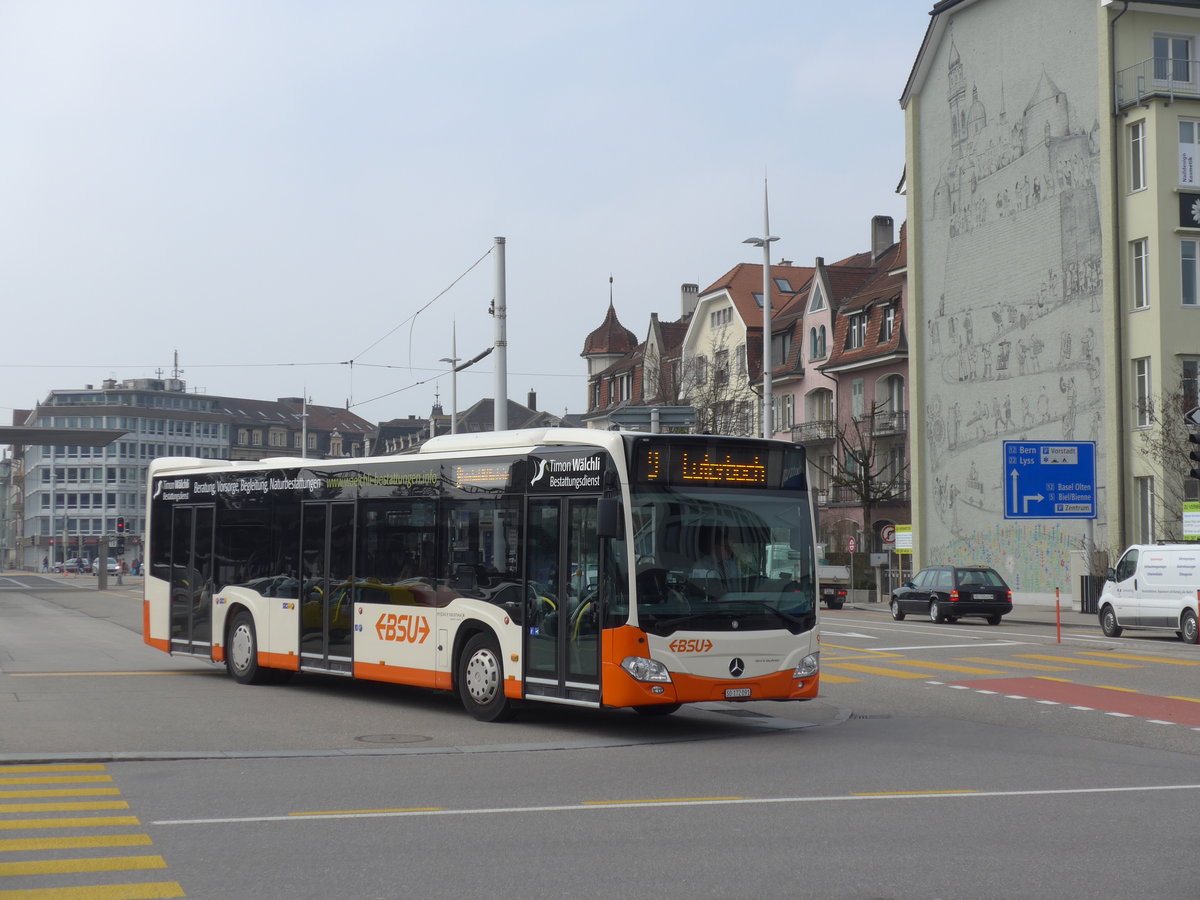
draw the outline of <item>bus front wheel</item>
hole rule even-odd
[[[463,705],[472,716],[481,721],[502,721],[511,718],[515,711],[511,702],[504,694],[504,679],[502,658],[495,638],[487,634],[477,634],[468,640],[459,659],[457,683],[458,694]]]
[[[226,668],[231,677],[240,684],[263,684],[271,680],[270,671],[260,666],[257,659],[258,653],[257,639],[253,619],[250,613],[244,610],[236,614],[229,629],[226,645]]]

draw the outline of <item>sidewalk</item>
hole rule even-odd
[[[1057,614],[1055,604],[1036,604],[1014,603],[1012,612],[1004,616],[1003,623],[1016,624],[1054,624],[1058,619],[1065,625],[1099,625],[1097,613],[1081,613],[1074,603],[1068,602],[1060,605]],[[888,611],[887,604],[875,603],[849,604],[846,608],[862,611]]]

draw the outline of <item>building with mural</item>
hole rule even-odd
[[[1167,395],[1179,390],[1188,352],[1200,351],[1200,325],[1179,285],[1186,258],[1176,221],[1134,208],[1175,209],[1180,188],[1173,135],[1195,109],[1195,48],[1200,12],[1193,3],[1112,3],[1105,0],[945,0],[937,5],[900,102],[906,114],[908,229],[914,549],[919,564],[956,561],[993,565],[1021,592],[1052,595],[1057,587],[1068,592],[1094,560],[1091,550],[1118,552],[1127,542],[1165,538],[1182,511],[1168,499],[1185,491],[1179,464],[1147,450],[1161,436],[1149,411],[1164,412]],[[1004,455],[1005,441],[1045,445],[1085,443],[1094,447],[1095,471],[1090,517],[1024,517]],[[1138,107],[1116,98],[1123,71],[1171,55],[1192,97],[1144,94]],[[1146,157],[1137,198],[1131,196],[1129,149],[1140,149],[1128,130],[1139,119],[1154,119],[1154,139],[1135,129]],[[1191,350],[1178,338],[1191,331]]]

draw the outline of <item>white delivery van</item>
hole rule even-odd
[[[1100,624],[1106,637],[1118,637],[1126,627],[1174,631],[1184,642],[1197,644],[1198,596],[1200,589],[1200,544],[1131,545],[1121,557],[1114,569],[1110,569],[1098,603]]]

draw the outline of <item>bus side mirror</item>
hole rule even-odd
[[[623,535],[621,508],[619,501],[615,498],[600,498],[597,502],[597,537],[606,538],[621,539]]]

